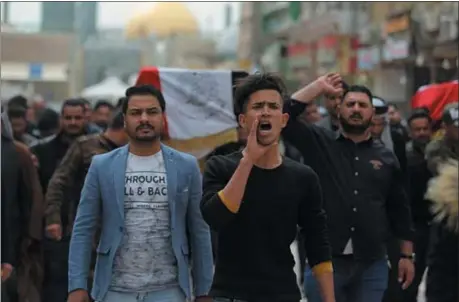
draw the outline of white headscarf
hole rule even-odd
[[[385,121],[385,126],[381,135],[381,141],[386,147],[392,151],[393,151],[393,142],[391,134],[391,130],[389,121],[389,117],[387,113],[380,114],[377,116],[383,117]],[[373,97],[372,102],[374,107],[376,108],[380,108],[387,107],[387,103],[381,99],[377,97]]]
[[[11,125],[7,112],[7,105],[4,105],[3,111],[1,114],[2,129],[2,134],[6,137],[13,139],[13,133]]]

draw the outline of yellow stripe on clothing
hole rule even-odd
[[[219,197],[223,203],[227,208],[227,209],[233,213],[237,213],[239,209],[240,208],[229,201],[229,200],[225,198],[223,191],[219,191],[218,194]]]
[[[326,273],[331,273],[333,272],[333,268],[332,261],[328,261],[317,264],[313,267],[312,268],[313,274],[317,276]]]

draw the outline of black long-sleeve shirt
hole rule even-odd
[[[428,181],[434,176],[428,168],[427,162],[423,151],[418,148],[414,147],[411,141],[407,146],[407,172],[410,186],[409,187],[409,195],[413,221],[415,226],[427,226],[432,221],[432,215],[430,210],[431,202],[424,197],[428,186]]]
[[[322,208],[322,196],[321,189],[317,175],[308,167],[285,157],[281,166],[270,170],[253,167],[244,192],[243,201],[237,213],[231,212],[224,204],[218,194],[227,184],[237,167],[242,156],[240,152],[225,156],[214,156],[207,162],[203,178],[203,198],[201,204],[203,217],[213,230],[218,231],[218,247],[214,280],[211,292],[212,296],[235,298],[250,301],[300,301],[300,295],[293,270],[294,262],[290,247],[297,233],[297,224],[306,238],[305,245],[310,266],[331,260],[331,250],[328,242],[325,213]]]
[[[369,261],[384,257],[386,251],[385,244],[391,232],[399,239],[412,240],[413,234],[409,204],[405,186],[405,182],[396,157],[393,152],[371,138],[357,144],[346,138],[339,132],[333,132],[322,128],[297,121],[296,117],[304,110],[304,105],[291,99],[285,106],[285,110],[290,113],[289,123],[282,132],[283,137],[293,145],[302,153],[305,164],[309,165],[318,174],[323,190],[324,206],[328,219],[328,230],[334,256],[342,254],[348,241],[352,238],[354,258]]]

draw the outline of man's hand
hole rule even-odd
[[[7,263],[3,263],[2,265],[1,263],[1,281],[3,282],[7,280],[11,275],[14,269],[12,265]]]
[[[36,168],[39,168],[39,162],[36,156],[34,155],[36,154],[31,153],[31,159],[33,163]]]
[[[266,152],[272,148],[277,146],[279,144],[276,142],[267,146],[262,145],[258,142],[257,133],[258,133],[259,117],[253,122],[247,141],[246,147],[243,151],[243,156],[250,160],[252,164],[256,163]]]
[[[320,77],[315,81],[319,86],[321,89],[322,94],[325,94],[335,96],[339,96],[343,93],[342,80],[340,74],[336,73],[330,73]]]
[[[89,302],[89,296],[87,291],[83,289],[77,289],[79,290],[72,291],[68,296],[67,302]]]
[[[314,101],[318,97],[325,94],[331,96],[341,96],[343,92],[342,84],[342,80],[341,76],[337,73],[330,73],[325,75],[318,78],[309,84],[297,91],[292,95],[292,98],[302,103],[308,104]]]
[[[209,296],[199,296],[201,297],[196,297],[195,302],[213,302],[213,298]]]
[[[60,241],[62,237],[62,228],[60,224],[53,224],[46,226],[46,232],[49,238],[54,239],[52,240]]]
[[[415,272],[415,270],[414,265],[412,260],[404,258],[399,259],[398,268],[398,282],[403,284],[402,285],[402,289],[404,290],[408,288],[411,284],[413,280]]]

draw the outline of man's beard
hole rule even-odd
[[[417,148],[421,150],[424,150],[427,145],[430,141],[430,138],[418,138],[411,141],[413,141],[413,145],[416,149]]]
[[[339,118],[340,124],[342,128],[343,132],[350,134],[357,134],[355,135],[364,134],[370,126],[371,120],[370,118],[368,121],[364,121],[364,123],[360,125],[353,125],[347,122],[348,121],[341,116]]]
[[[128,136],[133,140],[140,143],[150,143],[159,140],[161,135],[160,134],[161,130],[160,132],[153,131],[153,135],[149,136],[139,136],[137,135],[137,131],[142,129],[143,128],[147,128],[153,130],[153,127],[150,125],[141,125],[137,127],[134,132],[127,131]]]
[[[104,130],[106,130],[108,126],[108,123],[104,121],[96,121],[95,123],[96,125]]]

